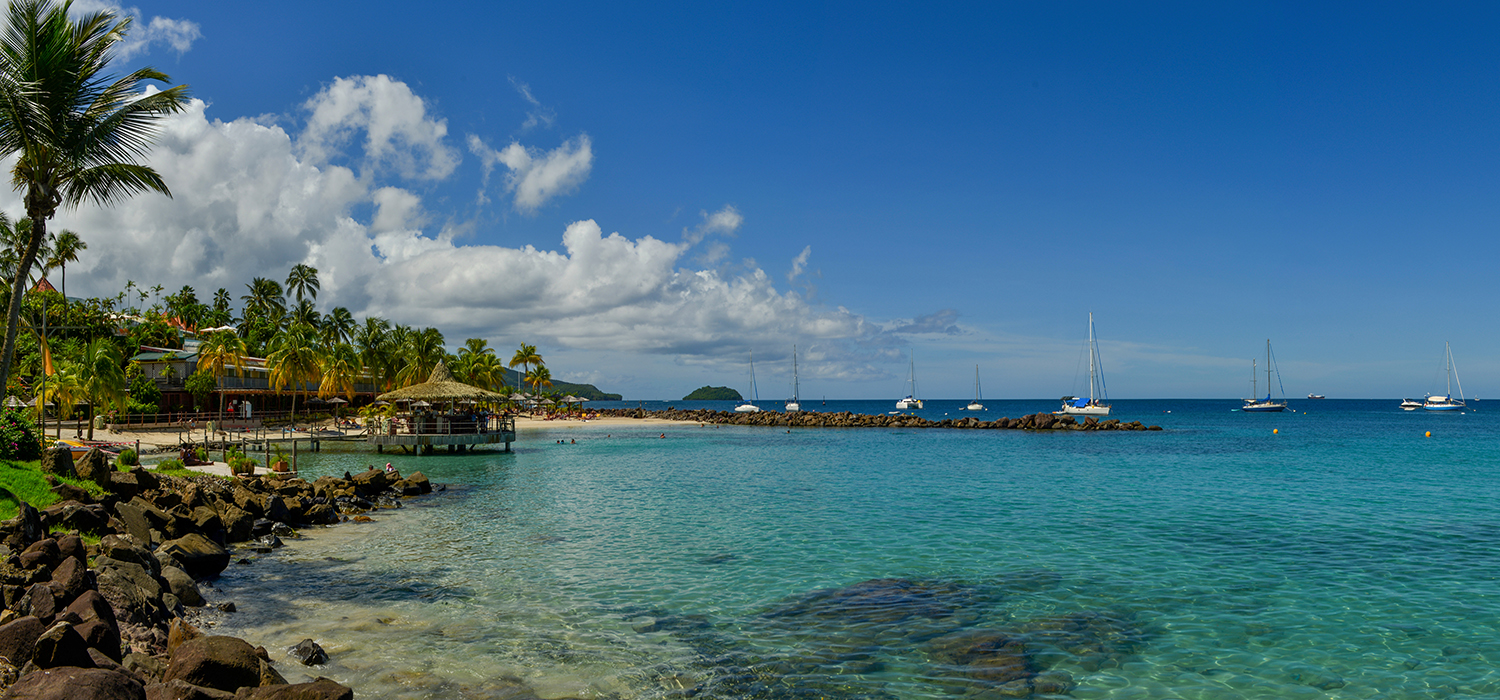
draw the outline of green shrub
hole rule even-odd
[[[34,430],[35,426],[28,415],[22,411],[14,408],[7,408],[0,412],[0,459],[27,461],[40,459],[42,451],[40,440]]]
[[[195,456],[201,461],[208,462],[209,458],[207,449],[203,447],[200,447],[195,450]]]
[[[159,471],[170,471],[183,470],[186,468],[183,462],[179,459],[168,459],[158,463],[156,469]]]
[[[117,459],[117,464],[123,466],[129,466],[131,467],[139,465],[139,459],[135,450],[131,448],[127,448],[122,451]]]

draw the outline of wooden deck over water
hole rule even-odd
[[[416,419],[383,421],[372,430],[366,438],[367,443],[376,446],[378,453],[388,446],[399,447],[404,451],[410,451],[431,453],[439,446],[447,446],[449,452],[471,450],[474,446],[503,444],[506,452],[510,451],[510,444],[516,440],[515,420],[510,417],[492,417],[484,421],[449,420],[441,415],[424,419]]]

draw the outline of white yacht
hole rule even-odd
[[[752,394],[755,400],[746,399],[732,410],[738,413],[751,413],[760,412],[761,410],[755,403],[758,399],[758,390],[756,385],[753,367],[753,351],[750,356],[750,376],[752,387]]]
[[[1052,413],[1059,415],[1108,416],[1111,408],[1107,400],[1107,391],[1102,371],[1102,363],[1098,350],[1094,332],[1094,322],[1090,312],[1086,350],[1089,355],[1089,386],[1090,396],[1078,397],[1071,396],[1063,397],[1061,410]]]
[[[798,396],[799,392],[799,386],[797,370],[797,354],[796,347],[794,344],[793,371],[793,391],[791,399],[786,402],[785,407],[785,411],[789,413],[794,412],[800,412],[800,404]]]
[[[980,402],[981,394],[979,376],[979,369],[976,363],[975,398],[962,410],[977,411],[985,410],[984,405]]]
[[[1279,401],[1273,400],[1271,396],[1271,376],[1274,370],[1274,362],[1271,352],[1271,346],[1269,338],[1267,344],[1267,396],[1263,399],[1257,399],[1256,382],[1257,373],[1254,360],[1252,360],[1252,398],[1244,400],[1244,404],[1240,410],[1246,412],[1284,412],[1288,405],[1283,393],[1283,398]],[[1278,371],[1278,385],[1280,379]]]
[[[923,408],[923,402],[919,399],[915,398],[916,391],[915,387],[914,368],[914,351],[911,357],[911,364],[909,376],[909,382],[910,392],[907,396],[896,403],[896,408],[900,410],[919,409]]]
[[[1445,369],[1447,377],[1447,392],[1440,396],[1429,395],[1422,406],[1424,410],[1439,412],[1460,411],[1467,407],[1464,399],[1461,384],[1457,382],[1457,372],[1453,360],[1450,345],[1445,342]],[[1452,391],[1454,384],[1458,383],[1459,395],[1456,399],[1452,397]]]

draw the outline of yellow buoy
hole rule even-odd
[[[1279,434],[1279,429],[1273,429],[1273,434]]]
[[[1425,436],[1430,438],[1432,434],[1431,431],[1427,431],[1425,434]]]

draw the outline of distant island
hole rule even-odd
[[[592,401],[617,401],[622,400],[622,395],[604,392],[591,384],[578,384],[554,380],[550,384],[549,390],[565,395],[571,394]],[[531,388],[524,383],[521,373],[513,369],[504,368],[504,382],[506,386],[530,392]]]
[[[705,386],[693,391],[682,400],[742,400],[742,396],[738,391],[728,387],[717,387]]]

